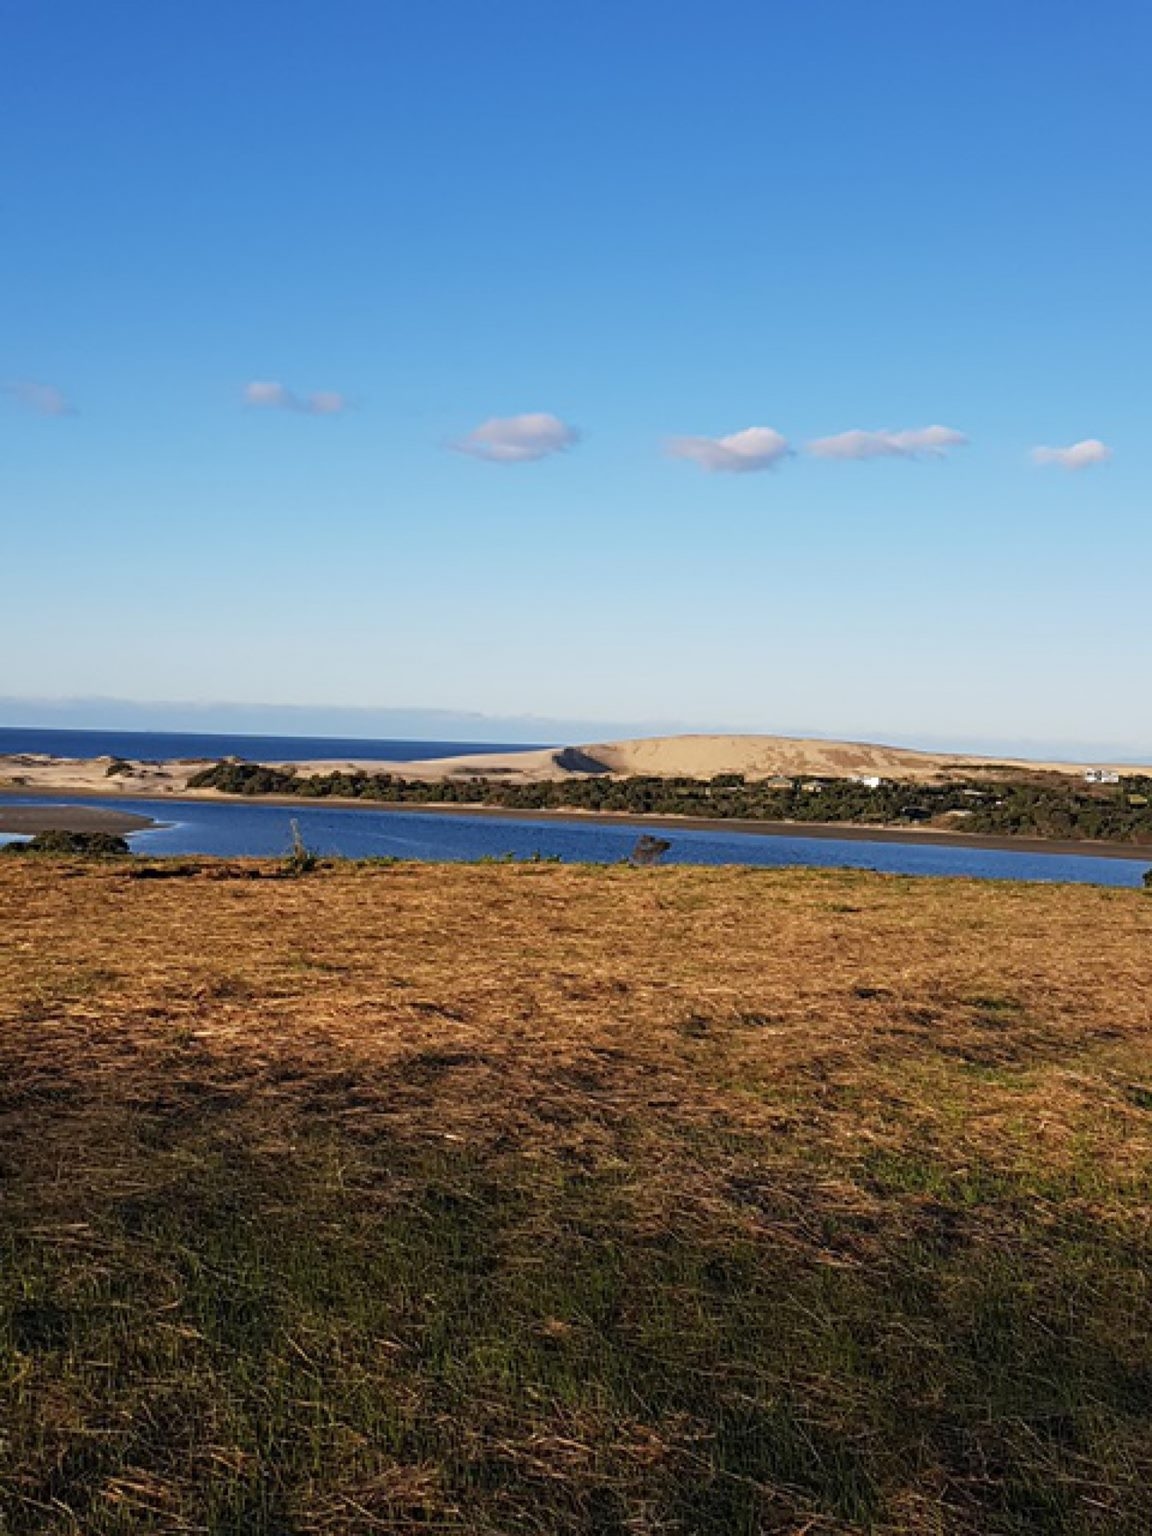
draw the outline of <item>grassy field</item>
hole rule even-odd
[[[1006,1536],[1006,1532],[1145,1536],[1152,1527],[1152,1057],[1152,898],[1136,891],[900,879],[847,871],[348,866],[287,879],[276,866],[90,864],[0,858],[0,1531],[6,1536],[203,1532],[231,1536],[410,1532]]]

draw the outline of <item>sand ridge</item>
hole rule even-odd
[[[361,770],[430,781],[462,777],[496,777],[513,782],[538,782],[607,773],[617,777],[641,775],[709,779],[719,774],[741,773],[749,780],[802,776],[837,778],[874,776],[910,782],[971,775],[994,775],[996,771],[1051,772],[1081,778],[1088,767],[1131,774],[1140,770],[1134,765],[1108,765],[927,752],[881,744],[753,734],[687,734],[605,742],[558,749],[536,749],[495,754],[475,754],[397,763],[362,760],[309,762],[309,772]]]

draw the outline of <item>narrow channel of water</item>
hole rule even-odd
[[[588,823],[439,814],[416,810],[379,810],[302,805],[178,802],[117,797],[113,800],[68,796],[68,803],[132,811],[165,824],[131,836],[131,846],[140,854],[167,855],[278,856],[288,849],[294,819],[306,844],[325,856],[390,857],[428,861],[473,861],[485,857],[558,857],[565,862],[617,862],[627,857],[639,836],[651,830],[642,823]],[[671,844],[663,862],[702,865],[857,867],[899,874],[1086,883],[1127,887],[1139,887],[1152,857],[1117,858],[993,850],[938,844],[912,844],[688,829],[658,830]],[[61,797],[4,797],[8,804],[61,804]]]

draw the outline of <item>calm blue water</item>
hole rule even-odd
[[[628,856],[644,824],[612,824],[431,814],[417,810],[378,810],[234,803],[190,803],[116,797],[114,807],[152,817],[168,825],[132,835],[131,844],[138,853],[158,855],[190,854],[276,856],[288,850],[294,818],[307,845],[326,856],[390,857],[427,861],[465,861],[487,856],[557,855],[566,862],[616,862]],[[859,867],[900,874],[1090,883],[1138,887],[1151,860],[1052,855],[966,848],[701,831],[655,829],[672,843],[664,862],[704,865]],[[63,797],[4,796],[4,804],[61,804]],[[109,799],[68,798],[67,803],[109,808]]]
[[[0,727],[0,755],[37,754],[81,758],[111,756],[152,761],[237,757],[266,762],[348,759],[410,761],[422,758],[532,749],[522,743],[508,744],[447,741],[379,740],[336,738],[100,730],[73,730]]]

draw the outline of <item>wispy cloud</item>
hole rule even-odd
[[[63,417],[77,414],[77,410],[58,387],[27,379],[0,384],[0,391],[12,397],[18,404],[39,415],[51,417]]]
[[[750,427],[723,437],[688,436],[671,439],[665,446],[669,456],[690,460],[709,473],[750,473],[771,469],[791,453],[787,439],[774,429],[766,427]]]
[[[495,463],[515,463],[539,460],[570,448],[579,441],[580,435],[576,429],[549,413],[532,413],[506,418],[491,418],[451,445],[456,451]]]
[[[1031,451],[1032,461],[1039,466],[1054,466],[1073,472],[1106,462],[1113,456],[1113,450],[1099,439],[1085,439],[1067,446],[1059,447],[1038,446]]]
[[[805,448],[809,454],[820,458],[851,461],[859,461],[890,457],[901,458],[944,457],[951,449],[967,445],[969,439],[961,431],[938,425],[912,429],[867,431],[856,429],[809,442]]]
[[[272,381],[252,381],[244,389],[245,404],[256,408],[273,409],[318,416],[328,416],[343,413],[351,408],[352,402],[347,396],[336,392],[317,392],[302,396],[296,394],[281,383]]]

